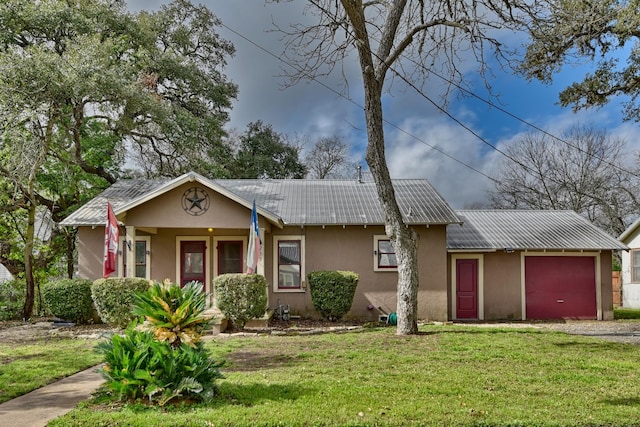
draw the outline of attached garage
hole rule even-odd
[[[596,257],[592,256],[524,256],[525,316],[528,319],[597,319]]]
[[[462,225],[452,224],[447,227],[447,243],[449,266],[449,319],[454,320],[535,320],[590,319],[607,320],[613,318],[612,265],[613,251],[628,250],[626,246],[592,224],[573,211],[495,210],[462,210],[456,212],[462,221]]]

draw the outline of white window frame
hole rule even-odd
[[[273,293],[304,293],[306,290],[306,278],[305,255],[305,236],[297,235],[277,235],[273,237]],[[287,289],[279,288],[279,241],[300,241],[300,282],[300,288],[295,288]]]
[[[151,277],[151,236],[136,236],[136,242],[141,241],[145,241],[146,245],[146,252],[145,257],[146,267],[145,276],[144,278],[149,280]],[[120,236],[119,239],[118,262],[118,277],[125,277],[125,272],[123,271],[124,259],[125,242],[126,236]],[[135,265],[133,270],[135,274]]]
[[[387,240],[391,241],[390,237],[383,235],[374,235],[373,242],[373,261],[374,271],[379,272],[398,272],[397,266],[389,268],[390,267],[379,267],[378,260],[378,249],[379,241],[383,240]],[[394,252],[395,254],[395,247]]]

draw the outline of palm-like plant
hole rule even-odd
[[[136,295],[136,303],[133,314],[143,316],[145,320],[143,327],[151,332],[158,341],[168,341],[173,348],[178,348],[183,343],[195,348],[203,333],[208,329],[211,319],[203,317],[206,303],[206,296],[202,289],[202,284],[197,282],[189,282],[182,288],[169,282],[160,283],[156,282],[147,291]]]

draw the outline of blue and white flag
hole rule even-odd
[[[261,250],[261,243],[258,225],[258,218],[256,209],[255,199],[253,205],[249,235],[247,262],[247,274],[252,274],[256,273],[258,263],[260,258]]]

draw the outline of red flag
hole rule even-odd
[[[247,260],[247,274],[251,274],[256,273],[257,265],[259,261],[261,249],[261,243],[259,234],[258,221],[255,202],[254,199],[251,220],[249,238]]]
[[[107,203],[107,220],[105,228],[105,243],[104,252],[103,275],[106,278],[113,272],[117,270],[117,263],[119,231],[117,220],[110,203]]]

